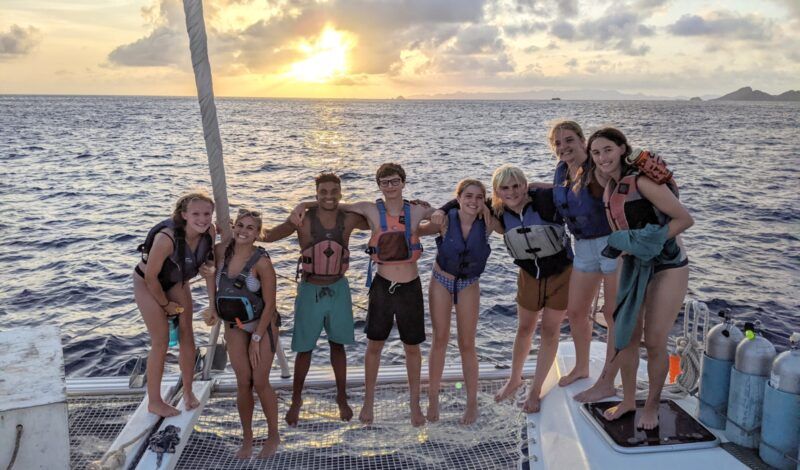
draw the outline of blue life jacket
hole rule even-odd
[[[163,284],[171,284],[184,283],[198,274],[200,265],[213,256],[213,241],[207,231],[202,234],[194,252],[186,245],[183,231],[176,229],[173,219],[166,219],[155,226],[149,231],[144,242],[136,248],[141,254],[142,260],[146,263],[155,238],[157,234],[168,228],[173,230],[174,237],[170,236],[173,242],[173,251],[165,261],[158,276],[159,281]]]
[[[568,165],[561,161],[556,168],[554,177],[553,198],[557,210],[564,219],[570,231],[576,239],[591,239],[609,235],[611,231],[606,215],[602,197],[597,198],[593,197],[588,187],[584,187],[576,194],[570,186],[565,186],[568,176]]]
[[[546,272],[554,270],[560,272],[564,266],[569,265],[572,257],[568,238],[563,224],[544,220],[533,203],[528,203],[524,208],[521,216],[506,208],[502,215],[501,222],[504,228],[504,239],[508,253],[514,258],[515,263],[527,271],[536,278],[547,276]],[[542,267],[546,267],[544,275],[542,271]]]
[[[452,275],[457,279],[469,279],[478,277],[482,274],[491,251],[488,241],[485,220],[477,219],[473,222],[466,240],[464,239],[458,214],[458,209],[451,209],[448,213],[448,222],[446,234],[436,238],[437,250],[436,262],[443,271]]]

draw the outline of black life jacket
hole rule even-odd
[[[173,253],[166,259],[158,276],[159,281],[163,284],[172,284],[183,283],[193,278],[198,274],[200,266],[206,261],[213,258],[213,241],[207,230],[201,236],[196,248],[193,253],[190,248],[185,242],[185,234],[182,228],[178,229],[172,219],[167,219],[152,227],[146,237],[144,242],[136,248],[141,254],[141,259],[146,265],[155,238],[157,234],[168,228],[173,230],[174,237],[170,236],[173,242]]]
[[[224,263],[217,280],[216,308],[219,315],[224,321],[241,324],[260,319],[265,304],[260,287],[256,293],[247,288],[247,279],[251,271],[261,257],[270,257],[264,248],[256,247],[256,251],[248,260],[238,275],[232,279],[228,276],[228,262]]]

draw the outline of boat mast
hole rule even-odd
[[[229,210],[221,141],[214,98],[210,65],[208,56],[207,39],[203,15],[202,0],[183,0],[190,45],[191,57],[201,111],[202,123],[216,210],[217,222],[219,226],[226,227],[230,226]]]
[[[214,197],[217,221],[218,227],[230,227],[230,217],[221,139],[214,99],[211,70],[208,55],[207,40],[201,0],[183,0],[188,36],[189,34],[191,57],[201,112],[203,131]],[[202,379],[208,381],[218,338],[221,321],[218,321],[211,330],[209,337],[209,345],[203,370]]]

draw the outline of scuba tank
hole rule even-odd
[[[763,403],[765,388],[776,353],[774,346],[764,337],[756,335],[754,323],[745,323],[745,338],[741,340],[736,349],[734,366],[731,373],[725,434],[728,440],[741,446],[754,449],[758,446],[759,434],[761,428]]]
[[[794,333],[790,338],[790,350],[784,352],[777,356],[772,364],[770,379],[765,387],[765,393],[763,405],[763,417],[761,441],[759,448],[759,455],[764,462],[776,468],[790,470],[795,468],[795,462],[786,457],[797,454],[800,441],[798,433],[800,429],[800,333]]]
[[[725,429],[731,371],[734,361],[737,345],[745,336],[733,323],[730,309],[719,311],[719,316],[723,319],[723,323],[717,325],[710,329],[705,339],[704,353],[701,360],[701,375],[699,387],[699,396],[698,419],[705,425],[719,429]]]

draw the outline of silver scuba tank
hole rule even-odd
[[[733,367],[737,344],[744,338],[744,334],[733,324],[732,317],[729,309],[725,309],[717,314],[723,319],[723,323],[717,325],[709,330],[705,339],[705,350],[701,360],[701,375],[699,387],[699,404],[697,417],[705,425],[719,429],[725,429],[730,382],[731,368]]]
[[[756,335],[754,323],[745,323],[745,338],[741,340],[736,349],[734,366],[731,372],[725,435],[733,443],[749,448],[757,448],[762,420],[763,400],[765,392],[765,388],[776,353],[774,346],[765,337]]]
[[[769,380],[765,388],[761,442],[759,446],[759,454],[764,462],[776,468],[790,470],[795,468],[795,463],[785,456],[793,456],[797,453],[800,446],[800,393],[800,333],[794,333],[790,338],[790,350],[782,353],[774,359]]]
[[[723,323],[717,325],[710,329],[705,339],[705,353],[712,358],[724,361],[733,361],[735,358],[736,350],[738,345],[745,336],[733,323],[732,316],[729,309],[719,312],[719,316],[723,319]]]

